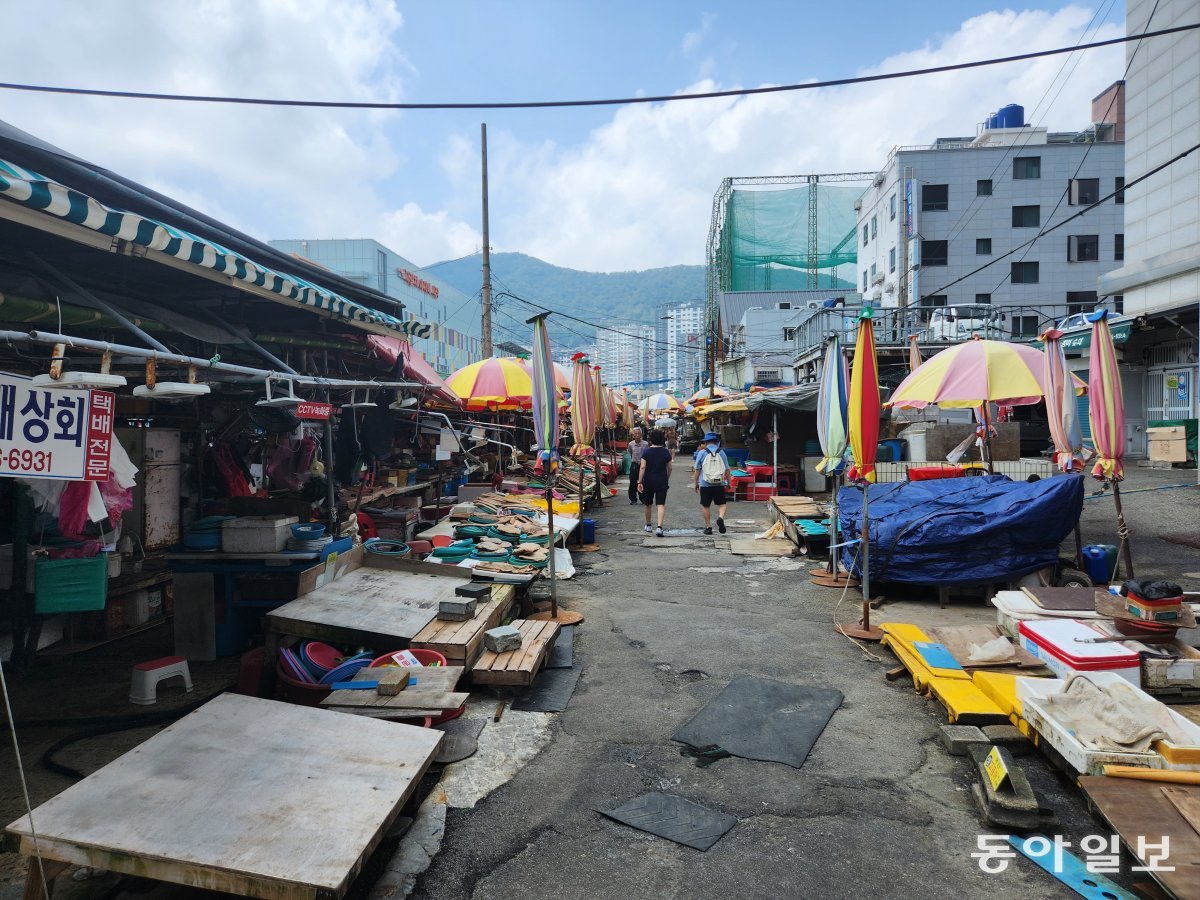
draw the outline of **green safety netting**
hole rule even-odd
[[[834,286],[841,280],[853,286],[857,253],[855,200],[863,193],[861,186],[815,184],[780,190],[732,190],[727,201],[718,254],[722,287],[726,290],[739,291],[797,289],[819,286],[807,284],[807,272],[820,269],[820,286]],[[810,204],[816,202],[815,246],[812,237]]]

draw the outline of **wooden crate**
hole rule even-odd
[[[560,626],[557,622],[541,621],[514,620],[511,624],[521,632],[523,640],[520,649],[498,654],[485,650],[472,669],[472,679],[475,684],[528,686],[544,663],[549,651],[557,637]]]
[[[437,651],[446,657],[449,665],[471,668],[483,651],[483,632],[501,624],[513,602],[515,590],[512,585],[505,584],[492,586],[491,600],[486,603],[477,605],[476,615],[472,619],[462,622],[443,621],[435,619],[423,628],[411,641],[410,647]]]

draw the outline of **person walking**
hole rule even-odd
[[[666,506],[666,499],[672,467],[672,458],[670,452],[664,447],[665,439],[662,430],[654,429],[649,434],[649,447],[642,453],[638,475],[638,488],[645,511],[645,533],[652,532],[652,506],[657,506],[657,527],[653,529],[655,535],[662,538]]]
[[[701,445],[694,454],[693,471],[693,480],[694,490],[699,491],[704,521],[704,534],[709,535],[713,534],[711,518],[711,507],[714,502],[717,506],[717,527],[720,533],[725,534],[727,530],[724,519],[727,503],[726,488],[729,482],[730,467],[727,455],[721,447],[719,435],[714,432],[708,432],[702,437]]]
[[[651,445],[642,438],[643,433],[641,427],[633,427],[631,437],[627,448],[630,454],[631,462],[629,473],[629,480],[628,495],[631,505],[636,505],[640,500],[638,488],[638,482],[640,467],[640,461],[644,451]]]

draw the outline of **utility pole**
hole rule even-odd
[[[489,358],[493,355],[492,332],[492,313],[491,306],[492,296],[490,265],[488,189],[487,143],[486,123],[481,123],[482,177],[482,304],[481,339],[483,358]]]

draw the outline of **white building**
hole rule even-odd
[[[1128,254],[1122,266],[1099,279],[1102,294],[1123,295],[1125,313],[1136,315],[1136,339],[1131,341],[1122,364],[1127,412],[1142,400],[1146,422],[1197,418],[1197,305],[1200,300],[1200,154],[1198,150],[1129,188],[1125,208]],[[1127,60],[1132,58],[1126,87],[1126,172],[1131,183],[1200,142],[1200,31],[1189,31],[1126,45]],[[1196,0],[1128,0],[1126,17],[1128,35],[1196,22]],[[1145,441],[1131,433],[1129,449],[1135,452]]]
[[[1123,186],[1124,150],[1114,118],[1119,107],[1120,83],[1093,103],[1093,126],[1081,132],[1053,132],[1024,124],[1022,108],[1013,105],[990,115],[974,137],[940,138],[931,146],[896,148],[859,202],[857,279],[864,301],[878,307],[921,308],[920,318],[928,319],[928,307],[969,304],[1003,305],[1005,328],[1013,337],[1036,336],[1044,325],[1072,312],[1089,311],[1098,304],[1097,277],[1122,265],[1125,232],[1119,196],[979,272],[973,272]]]
[[[668,392],[678,391],[689,395],[694,391],[701,372],[706,369],[705,352],[704,304],[702,300],[687,300],[660,304],[655,307],[657,343],[653,350],[656,360],[654,378],[663,380],[654,390]]]
[[[597,348],[592,363],[601,367],[601,376],[604,382],[612,387],[633,387],[655,380],[656,372],[654,351],[655,345],[655,328],[649,325],[635,324],[614,325],[611,330],[597,328]]]

